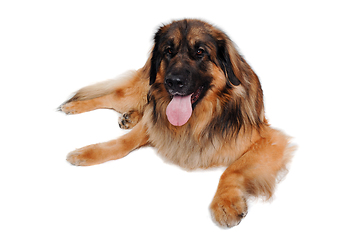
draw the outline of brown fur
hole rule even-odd
[[[257,76],[239,53],[229,38],[220,30],[204,22],[196,20],[181,20],[161,27],[155,37],[155,44],[151,55],[144,67],[122,79],[96,84],[82,89],[60,107],[61,111],[71,115],[101,108],[112,109],[123,114],[118,123],[124,128],[134,127],[129,133],[113,141],[88,146],[69,153],[66,160],[75,165],[88,166],[123,157],[133,150],[145,145],[152,145],[165,159],[186,169],[207,168],[221,166],[227,167],[220,180],[214,199],[210,206],[213,218],[219,225],[230,227],[237,225],[247,213],[247,200],[250,196],[270,198],[273,194],[277,180],[286,173],[286,166],[290,159],[293,150],[286,135],[270,127],[265,118],[261,86]],[[190,68],[198,69],[200,78],[204,78],[204,84],[208,87],[194,109],[191,117],[185,125],[178,127],[172,126],[166,118],[165,110],[171,99],[163,81],[171,63],[182,69],[186,65]],[[195,46],[198,41],[206,42],[206,53],[201,60],[193,60],[188,49],[179,50],[186,43],[189,49]],[[171,40],[179,53],[168,62],[158,56],[165,44]]]

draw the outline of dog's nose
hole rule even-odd
[[[171,76],[167,76],[165,80],[165,83],[169,89],[170,89],[174,92],[181,92],[184,86],[184,81],[183,81],[181,76],[179,75],[169,75]]]

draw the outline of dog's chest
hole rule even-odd
[[[183,168],[188,169],[207,168],[227,165],[235,160],[232,156],[224,153],[224,148],[223,144],[215,141],[202,141],[196,140],[191,132],[185,132],[175,134],[171,132],[169,132],[167,128],[154,125],[148,129],[149,136],[149,140],[152,146],[156,148],[159,154],[165,158],[165,160],[178,165]]]

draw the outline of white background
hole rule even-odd
[[[1,82],[0,105],[1,109],[0,126],[1,145],[0,174],[0,239],[256,239],[359,239],[359,133],[359,62],[360,51],[359,22],[359,4],[354,1],[239,1],[169,1],[77,1],[12,1],[0,2],[0,76]],[[140,68],[146,61],[156,29],[163,23],[186,17],[200,18],[209,21],[224,30],[239,47],[241,52],[259,76],[264,90],[266,113],[271,124],[294,137],[294,142],[299,146],[287,177],[278,187],[274,200],[270,203],[255,201],[250,204],[249,214],[240,225],[229,230],[220,229],[212,222],[208,209],[223,169],[189,172],[164,162],[152,148],[139,149],[122,159],[91,167],[73,167],[64,160],[68,152],[89,144],[113,139],[125,133],[117,127],[117,114],[108,110],[100,110],[75,116],[69,116],[56,112],[56,108],[78,88],[113,77],[130,69]]]

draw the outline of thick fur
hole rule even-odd
[[[287,171],[287,165],[294,149],[289,142],[289,138],[281,132],[270,127],[264,116],[263,93],[257,76],[236,49],[233,43],[222,31],[203,21],[186,19],[173,22],[160,28],[154,38],[155,43],[150,56],[143,68],[129,74],[121,80],[108,81],[83,88],[61,106],[60,110],[68,114],[76,114],[101,108],[112,109],[122,114],[119,121],[120,126],[124,128],[133,128],[130,132],[118,139],[85,147],[69,153],[66,160],[75,165],[88,166],[123,157],[133,150],[145,145],[152,145],[168,161],[187,169],[207,168],[222,166],[227,167],[221,178],[215,195],[210,207],[213,218],[221,226],[231,227],[237,225],[247,213],[247,198],[252,197],[264,197],[268,200],[272,197],[276,183]],[[198,93],[198,99],[192,104],[193,110],[192,115],[185,125],[178,127],[171,125],[167,119],[165,111],[172,98],[172,90],[166,83],[167,79],[177,73],[184,82],[187,93]]]

